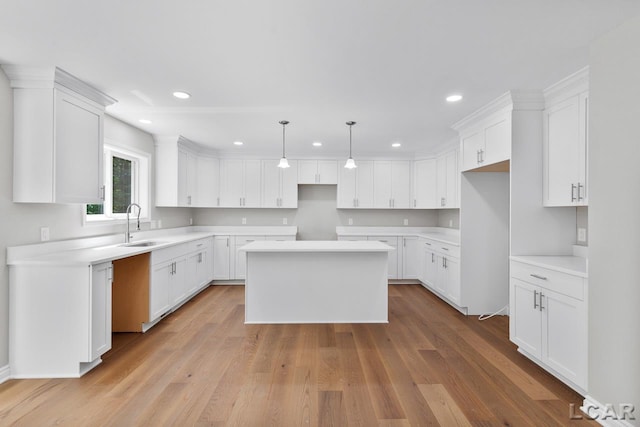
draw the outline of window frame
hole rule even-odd
[[[126,213],[113,213],[113,156],[132,161],[132,202],[139,204],[142,208],[140,215],[141,222],[150,222],[150,162],[151,158],[150,154],[123,146],[115,141],[105,139],[103,151],[104,182],[105,190],[105,199],[103,202],[103,214],[87,214],[87,204],[83,204],[83,224],[86,225],[112,223],[122,223],[126,222]],[[137,218],[137,209],[133,213]]]

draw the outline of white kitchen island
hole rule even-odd
[[[388,323],[388,284],[387,273],[389,252],[395,248],[377,241],[256,241],[243,247],[247,258],[247,274],[245,284],[245,323]]]

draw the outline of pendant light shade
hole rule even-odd
[[[278,167],[283,169],[291,167],[290,166],[285,155],[285,128],[286,126],[289,122],[285,120],[278,122],[282,125],[283,129],[283,136],[282,157],[279,162]]]
[[[349,156],[344,166],[345,168],[349,169],[353,169],[357,167],[356,163],[352,157],[352,126],[356,124],[356,122],[354,121],[349,121],[345,123],[349,126]]]

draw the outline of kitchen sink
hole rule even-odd
[[[141,242],[136,242],[126,243],[119,246],[130,247],[145,247],[154,246],[165,243],[166,242],[158,241],[139,241]]]

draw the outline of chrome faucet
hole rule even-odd
[[[125,238],[125,243],[129,243],[132,236],[130,233],[130,215],[131,209],[134,205],[138,208],[137,223],[137,229],[139,232],[140,228],[140,217],[141,209],[140,205],[139,205],[135,203],[132,203],[128,205],[126,212],[127,217],[126,220],[127,224]]]

